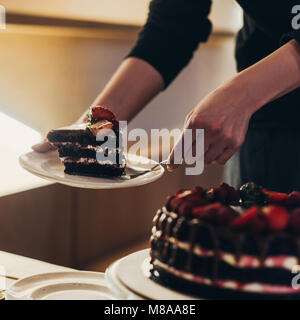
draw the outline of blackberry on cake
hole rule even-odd
[[[123,175],[125,171],[126,163],[122,143],[120,126],[118,121],[113,113],[109,110],[101,106],[90,107],[88,115],[88,121],[85,123],[62,128],[50,131],[47,136],[48,141],[58,149],[59,155],[65,167],[65,173],[75,175],[93,176],[98,177],[104,176],[109,177],[115,177]],[[110,142],[109,147],[107,143],[108,138]]]

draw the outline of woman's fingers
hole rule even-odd
[[[225,165],[228,160],[235,154],[238,149],[237,147],[237,149],[233,148],[227,148],[229,149],[225,149],[223,153],[217,158],[216,157],[215,162],[221,165]]]
[[[234,155],[237,150],[241,147],[242,143],[238,141],[233,141],[229,143],[225,141],[212,145],[205,155],[205,163],[208,164],[215,162],[219,164],[223,165]]]
[[[205,135],[205,139],[203,138],[204,142],[204,146],[202,150],[197,150],[195,141],[196,142],[199,135],[204,133],[199,133],[200,125],[193,120],[190,113],[186,119],[185,126],[181,135],[179,139],[172,150],[169,157],[169,163],[167,167],[169,171],[173,171],[179,167],[182,162],[186,159],[190,159],[191,160],[195,158],[199,152],[203,155],[208,148],[211,143],[211,138],[212,138],[210,134]]]
[[[227,146],[224,151],[212,160],[218,163],[218,164],[225,165],[225,164],[239,149],[242,145],[244,141],[244,136],[239,133],[241,132],[236,132],[233,139],[230,139],[229,143],[227,143]]]
[[[52,150],[53,150],[57,149],[52,145],[45,139],[44,141],[33,146],[32,147],[33,150],[40,153],[45,153]]]
[[[223,141],[211,145],[205,154],[204,158],[205,164],[210,164],[223,154],[227,147]]]

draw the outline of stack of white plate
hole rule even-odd
[[[6,299],[9,300],[113,300],[117,299],[112,293],[108,287],[107,282],[103,273],[79,271],[69,272],[60,272],[40,274],[24,278],[13,283],[6,292]]]

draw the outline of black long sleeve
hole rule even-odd
[[[166,88],[178,74],[190,61],[200,42],[205,42],[210,34],[212,27],[208,17],[213,0],[151,0],[150,9],[147,21],[139,36],[136,44],[129,55],[141,58],[151,64],[162,75]],[[299,0],[264,1],[259,0],[235,0],[244,10],[244,25],[238,33],[237,37],[235,54],[238,71],[244,70],[280,48],[282,44],[292,39],[297,40],[300,44],[300,29],[295,31],[292,22],[295,17],[295,11],[299,14],[298,6]],[[299,88],[267,104],[257,111],[250,120],[250,127],[257,128],[299,128],[300,108],[300,88]]]
[[[208,17],[211,6],[211,0],[152,0],[150,4],[150,9],[147,21],[139,36],[138,41],[128,56],[141,58],[153,66],[162,75],[166,88],[183,68],[188,64],[192,57],[200,42],[205,42],[210,34],[212,27]]]

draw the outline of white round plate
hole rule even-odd
[[[127,180],[110,179],[64,174],[64,166],[60,160],[57,151],[54,151],[46,153],[29,152],[20,156],[19,161],[22,167],[31,173],[42,178],[55,182],[75,187],[93,189],[106,189],[123,188],[134,187],[150,183],[160,178],[164,174],[164,169],[161,165],[153,171],[133,179]],[[127,163],[129,167],[131,164],[140,169],[149,169],[155,166],[157,162],[143,157],[139,157],[135,155],[127,154]]]
[[[113,300],[110,293],[103,290],[103,286],[94,284],[74,283],[63,283],[59,284],[55,284],[42,287],[35,290],[29,295],[29,300]]]
[[[9,300],[66,300],[114,300],[115,298],[111,291],[109,289],[103,273],[79,271],[59,272],[40,274],[24,278],[17,281],[10,286],[6,292],[6,299]]]
[[[118,297],[131,299],[127,296],[130,293],[133,299],[138,298],[157,300],[198,300],[195,297],[179,293],[161,285],[150,279],[150,263],[149,248],[129,255],[113,263],[106,271],[106,277],[111,289]]]

